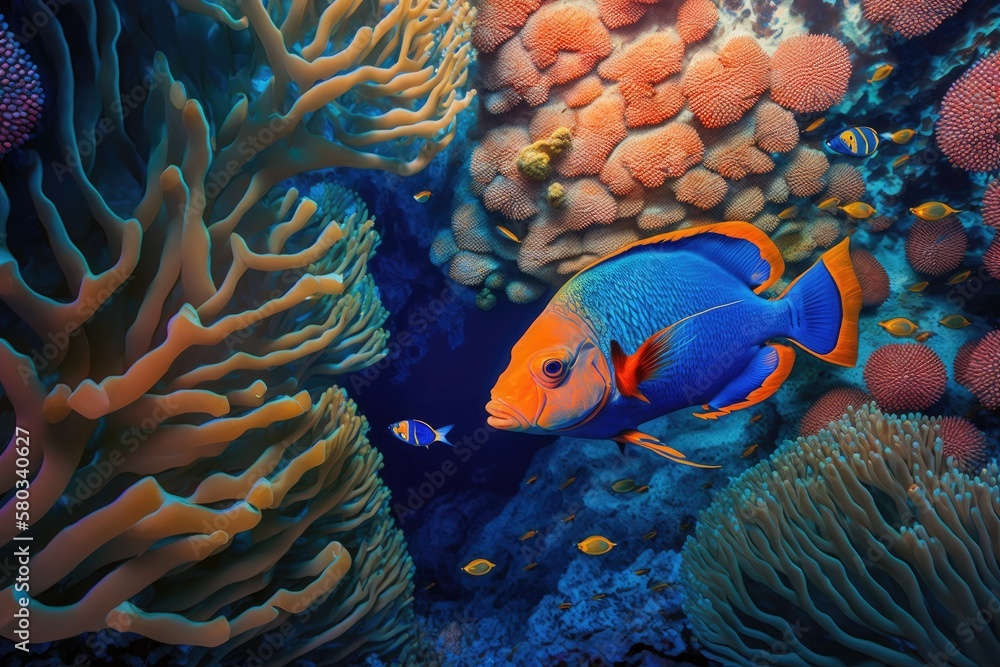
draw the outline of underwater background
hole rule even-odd
[[[2,454],[4,664],[597,665],[992,665],[1000,648],[1000,180],[1000,3],[983,0],[480,0],[197,1],[17,0],[0,3],[7,26],[3,38],[0,288],[0,426],[30,430],[31,528],[16,527],[15,436]],[[713,421],[677,410],[642,429],[713,470],[683,466],[615,442],[498,430],[487,425],[486,403],[515,346],[562,283],[594,261],[638,239],[728,220],[745,220],[771,237],[787,267],[771,298],[845,237],[863,294],[857,366],[838,367],[799,351],[792,373],[771,398]],[[15,649],[14,535],[33,534],[31,653]],[[446,445],[412,446],[390,429],[406,419],[451,428]],[[592,535],[611,546],[588,553]]]

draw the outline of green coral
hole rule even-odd
[[[517,164],[520,171],[533,180],[543,181],[548,179],[552,173],[552,167],[551,162],[554,157],[570,146],[572,139],[570,130],[564,126],[553,131],[548,138],[538,140],[522,149],[518,155]]]
[[[686,613],[707,653],[728,664],[749,665],[831,666],[880,665],[911,667],[938,664],[973,667],[995,664],[1000,646],[1000,470],[994,462],[973,477],[949,467],[941,449],[939,418],[885,416],[871,405],[841,420],[832,430],[790,442],[733,481],[701,515],[696,535],[683,548]]]

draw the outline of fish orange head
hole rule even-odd
[[[489,413],[488,425],[503,430],[538,432],[567,431],[583,424],[599,411],[610,393],[611,377],[608,364],[589,325],[575,313],[546,309],[534,322],[512,349],[510,364],[500,376],[491,392],[491,399],[486,408]]]

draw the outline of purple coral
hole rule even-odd
[[[0,119],[0,158],[20,146],[29,138],[41,116],[44,94],[36,67],[22,47],[17,43],[15,35],[11,32],[0,13]]]

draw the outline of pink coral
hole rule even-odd
[[[862,291],[862,301],[864,307],[878,307],[890,297],[890,280],[886,270],[874,255],[864,249],[852,249],[850,253],[851,260]]]
[[[480,53],[488,53],[493,51],[501,44],[516,34],[517,30],[524,26],[527,19],[541,4],[541,0],[480,0],[477,6],[478,11],[471,40]]]
[[[934,277],[941,276],[954,270],[961,266],[967,249],[968,239],[962,223],[954,216],[935,221],[915,220],[908,234],[906,244],[906,255],[911,265],[917,272]]]
[[[804,414],[799,427],[799,435],[803,437],[815,435],[821,430],[827,428],[830,423],[838,420],[846,414],[849,408],[857,410],[871,402],[872,398],[864,391],[854,387],[838,387],[829,390],[820,397]]]
[[[985,463],[987,458],[986,449],[986,436],[971,422],[965,418],[953,416],[942,417],[940,424],[940,433],[944,457],[954,457],[961,467],[970,472],[974,472],[980,469]]]
[[[838,39],[825,35],[802,35],[787,39],[779,44],[771,61],[771,97],[778,104],[802,113],[824,111],[840,101],[846,92],[852,69],[848,50]]]
[[[869,391],[881,409],[898,413],[926,409],[943,397],[947,382],[947,375],[945,365],[934,351],[926,345],[915,343],[911,344],[895,343],[878,348],[871,354],[864,367],[863,376]]]
[[[994,179],[990,181],[985,189],[981,209],[983,223],[988,226],[1000,231],[1000,179]]]
[[[1000,409],[1000,330],[992,330],[983,337],[961,347],[954,363],[956,380],[968,388],[984,406],[992,410]]]
[[[520,34],[520,39],[534,63],[544,74],[548,82],[553,85],[567,82],[582,77],[591,71],[599,61],[610,54],[612,50],[610,35],[595,14],[578,5],[557,5],[549,4],[541,7],[529,18]]]
[[[909,38],[929,33],[947,18],[959,11],[966,0],[864,0],[864,16],[870,21],[883,24],[889,29]]]
[[[656,4],[660,0],[596,0],[602,20],[607,27],[613,29],[633,24],[640,20],[645,14],[648,5]]]
[[[40,119],[45,98],[36,66],[32,62],[0,15],[0,157],[23,144],[30,136]]]
[[[650,133],[629,136],[615,148],[601,172],[601,179],[615,194],[622,195],[628,194],[639,184],[647,188],[656,188],[663,184],[667,177],[676,178],[681,176],[689,169],[700,162],[704,153],[704,146],[697,132],[689,125],[681,123],[671,123]]]
[[[935,131],[938,145],[952,163],[965,170],[975,172],[986,172],[1000,168],[1000,52],[995,52],[975,64],[952,85],[942,101],[940,115]]]
[[[989,275],[996,280],[1000,280],[1000,238],[995,238],[985,252],[983,256],[983,266]]]

